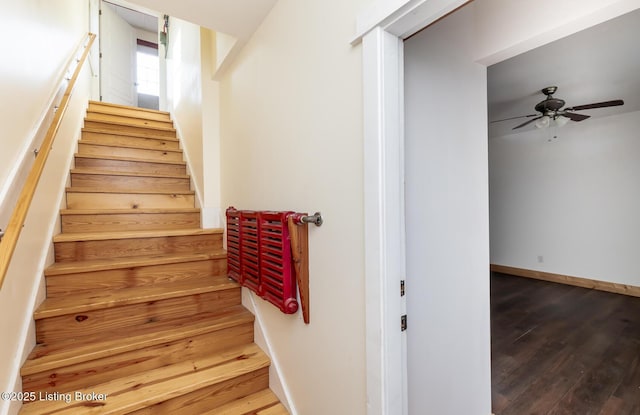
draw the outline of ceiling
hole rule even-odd
[[[130,0],[129,2],[145,8],[182,19],[199,25],[203,27],[235,37],[242,43],[249,39],[278,0],[182,0],[178,1],[172,0]]]
[[[524,115],[535,114],[534,106],[546,97],[539,91],[546,86],[558,86],[554,97],[564,99],[567,107],[619,99],[625,102],[624,106],[579,111],[575,111],[595,118],[640,110],[640,49],[637,45],[640,34],[640,9],[540,47],[491,66],[488,69],[488,117],[489,121]],[[535,129],[534,123],[514,131],[513,127],[525,122],[527,118],[489,123],[489,137],[518,133]]]
[[[147,31],[156,33],[158,30],[158,18],[154,16],[137,11],[130,8],[104,1],[104,3],[107,7],[111,7],[114,11],[119,16],[133,27]]]
[[[138,27],[139,21],[131,12],[132,9],[158,18],[167,15],[189,22],[225,35],[219,38],[228,40],[225,47],[228,47],[218,61],[213,77],[215,79],[219,79],[254,33],[277,2],[277,0],[195,0],[107,0],[130,10],[122,12],[121,16],[133,26]]]

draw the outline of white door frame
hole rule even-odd
[[[365,207],[364,211],[365,235],[367,404],[368,415],[407,415],[406,360],[406,336],[400,331],[400,320],[406,306],[400,295],[400,281],[404,279],[405,262],[404,205],[404,149],[403,96],[404,88],[403,69],[404,65],[403,46],[404,39],[456,9],[469,0],[410,0],[388,7],[378,5],[358,22],[358,34],[352,44],[363,42],[364,127],[364,178]]]
[[[470,0],[399,0],[377,2],[357,20],[357,34],[351,44],[363,43],[364,179],[365,258],[367,415],[407,415],[406,360],[406,339],[400,328],[400,317],[404,311],[404,304],[399,295],[400,280],[404,279],[405,262],[404,217],[404,120],[403,111],[404,71],[403,40],[464,5]],[[639,0],[608,1],[592,12],[579,17],[558,27],[530,35],[530,40],[478,60],[489,65],[636,9],[640,8]]]

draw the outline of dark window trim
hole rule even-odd
[[[149,47],[157,50],[158,48],[158,44],[140,39],[137,39],[137,45]]]

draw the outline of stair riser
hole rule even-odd
[[[124,257],[142,256],[185,253],[214,253],[222,248],[222,234],[206,234],[199,235],[155,237],[112,240],[99,240],[63,242],[54,242],[55,262],[80,261]]]
[[[86,188],[102,189],[114,191],[138,191],[142,192],[147,191],[182,192],[190,190],[190,179],[186,177],[182,178],[168,177],[152,177],[126,176],[103,174],[95,174],[71,173],[71,183],[72,187],[81,189]]]
[[[23,377],[23,389],[31,391],[62,392],[78,390],[119,378],[183,361],[208,355],[233,347],[253,342],[253,322],[221,330],[187,338],[146,348],[52,370]]]
[[[138,267],[50,276],[46,277],[47,291],[47,298],[54,298],[89,290],[109,290],[145,286],[149,286],[160,283],[166,283],[203,277],[225,275],[226,271],[226,258],[205,260],[189,262]]]
[[[88,111],[85,119],[86,121],[97,122],[103,122],[103,121],[120,123],[145,127],[156,127],[168,129],[173,128],[173,122],[169,120],[153,120],[149,119],[116,114],[107,114],[98,112]]]
[[[82,135],[82,141],[88,143],[131,146],[133,147],[150,148],[161,150],[167,149],[172,150],[177,150],[180,148],[179,141],[160,138],[150,138],[131,136],[113,133],[101,133],[83,130]]]
[[[111,214],[84,214],[80,215],[66,214],[61,216],[62,229],[62,233],[94,232],[99,231],[123,231],[154,230],[169,229],[167,230],[200,228],[200,213],[194,212],[192,213],[147,213],[143,214],[133,213]]]
[[[240,304],[240,288],[233,288],[220,291],[193,295],[150,302],[96,310],[36,320],[36,343],[49,343],[76,338],[81,341],[82,337],[94,335],[107,331],[132,332],[150,322],[166,321],[172,319],[190,316],[203,312],[216,312]]]
[[[187,208],[193,208],[195,205],[195,199],[193,194],[140,194],[118,193],[81,193],[67,192],[67,205],[68,209],[124,209]]]
[[[183,155],[181,151],[154,150],[134,148],[109,146],[90,144],[80,142],[78,146],[78,154],[83,155],[108,156],[148,159],[162,161],[183,161]]]
[[[139,135],[158,137],[164,137],[175,138],[176,134],[175,130],[138,126],[131,126],[119,124],[113,124],[105,122],[86,120],[84,120],[84,128],[97,129],[113,132],[128,133],[133,133]]]
[[[142,111],[136,108],[134,109],[101,104],[93,102],[89,104],[88,112],[96,112],[132,117],[163,121],[170,121],[170,116],[168,113],[152,111]]]
[[[109,172],[113,171],[120,172],[124,172],[156,174],[171,174],[182,175],[186,174],[186,166],[183,164],[170,164],[149,162],[131,161],[89,158],[76,156],[75,161],[76,168],[89,168],[101,171]]]
[[[128,415],[144,415],[167,414],[194,415],[201,415],[212,408],[218,407],[247,395],[255,393],[268,387],[268,368],[262,368],[250,373],[235,378],[222,383],[203,388],[195,391],[161,403],[151,407],[145,408],[131,413]]]

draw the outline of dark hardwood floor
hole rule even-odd
[[[640,298],[631,297],[541,281],[493,273],[491,283],[492,383],[492,402],[494,415],[544,415],[548,414],[597,415],[640,415]]]

